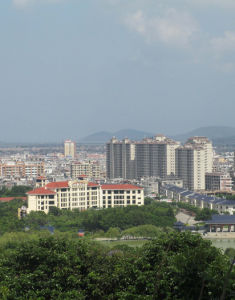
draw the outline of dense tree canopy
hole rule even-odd
[[[81,212],[77,210],[72,211],[66,210],[60,210],[54,207],[48,215],[47,215],[42,212],[32,212],[23,220],[26,227],[27,226],[37,229],[42,225],[49,224],[61,231],[73,231],[81,228],[88,232],[93,232],[101,230],[106,231],[115,227],[123,230],[135,226],[151,224],[151,225],[165,227],[174,225],[175,220],[174,213],[170,205],[163,203],[153,203],[153,204],[142,206],[132,206],[121,208],[111,208],[99,210],[89,210]]]
[[[5,232],[18,231],[22,231],[23,229],[23,224],[20,220],[19,221],[17,216],[18,212],[18,208],[25,204],[26,203],[22,200],[20,199],[16,199],[9,202],[0,202],[0,235],[4,233]]]
[[[33,187],[27,186],[15,186],[10,189],[9,189],[4,186],[0,188],[0,197],[22,197],[26,196],[26,193]]]
[[[76,240],[54,237],[46,237],[22,243],[16,241],[16,246],[11,252],[3,251],[0,257],[0,299],[12,299],[16,300],[31,299],[85,299],[89,300],[110,299],[135,299],[139,300],[160,299],[194,300],[199,299],[210,300],[219,298],[223,291],[224,283],[227,279],[226,299],[233,299],[234,280],[234,271],[227,277],[230,260],[217,249],[211,246],[210,242],[203,240],[200,236],[187,233],[161,233],[154,241],[146,243],[141,249],[131,249],[127,247],[121,247],[111,250],[94,243],[90,243],[85,240]]]

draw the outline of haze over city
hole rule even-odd
[[[0,2],[0,29],[1,43],[0,52],[1,128],[0,141],[9,142],[59,142],[68,137],[76,139],[102,130],[115,131],[125,128],[132,128],[155,133],[176,134],[183,133],[198,127],[214,125],[235,126],[234,116],[235,34],[235,2],[231,0],[181,0],[177,1],[135,0],[60,0],[9,0]]]

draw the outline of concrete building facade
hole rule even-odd
[[[184,188],[191,190],[205,190],[205,151],[203,147],[192,145],[187,144],[187,145],[180,147],[176,149],[176,176],[184,181],[183,182]]]
[[[205,189],[208,191],[225,191],[225,192],[233,190],[232,189],[232,179],[230,175],[228,174],[219,173],[214,172],[212,173],[206,173],[205,178]]]
[[[148,138],[141,141],[131,141],[127,139],[120,141],[115,138],[111,139],[111,141],[106,144],[106,162],[107,178],[112,179],[116,178],[131,179],[137,179],[143,177],[159,177],[163,178],[169,175],[175,175],[175,150],[180,144],[162,135],[158,135],[153,138]]]
[[[36,177],[40,176],[44,174],[45,165],[44,162],[32,162],[16,161],[12,161],[10,162],[0,163],[0,176],[6,178],[23,178]]]
[[[135,185],[127,184],[106,184],[102,185],[82,180],[76,180],[74,181],[52,182],[48,183],[44,186],[39,187],[27,193],[28,207],[27,212],[36,211],[42,211],[48,214],[50,207],[54,206],[63,209],[70,209],[68,210],[78,209],[82,211],[91,208],[96,209],[112,207],[125,207],[131,205],[137,205],[139,206],[144,204],[144,195],[143,188]]]
[[[82,162],[72,162],[70,166],[70,174],[71,178],[75,179],[81,176],[82,175],[84,175],[89,178],[99,179],[101,176],[101,171],[99,163],[95,161],[84,161]]]
[[[73,158],[74,159],[76,155],[76,143],[70,140],[66,140],[64,143],[64,156],[69,158]]]

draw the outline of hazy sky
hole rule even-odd
[[[125,128],[132,128],[151,132],[171,134],[182,133],[201,126],[216,125],[235,126],[235,0],[229,0],[5,0],[0,2],[0,97],[1,101],[0,134],[0,141],[61,141],[65,138],[78,138],[100,130],[114,131]]]

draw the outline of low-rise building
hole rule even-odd
[[[75,179],[81,176],[81,175],[85,175],[89,178],[99,179],[101,175],[100,166],[98,162],[94,161],[85,161],[81,162],[75,162],[71,163],[70,168],[70,174],[71,178]]]
[[[207,208],[211,210],[217,210],[219,214],[228,214],[232,215],[235,214],[235,200],[228,200],[221,198],[213,196],[209,196],[205,194],[198,193],[181,188],[176,186],[170,185],[166,185],[161,187],[161,194],[177,202],[183,202],[188,203],[193,206],[203,209],[203,208]]]
[[[217,172],[212,172],[214,173],[206,173],[205,178],[205,186],[207,191],[231,191],[232,189],[232,179],[230,175]]]
[[[28,197],[28,213],[32,211],[43,211],[48,214],[50,207],[55,206],[61,209],[67,209],[74,210],[72,209],[86,210],[90,208],[97,209],[112,207],[125,207],[131,205],[137,205],[139,206],[144,204],[144,195],[143,188],[135,185],[127,184],[105,184],[101,185],[83,180],[77,180],[73,181],[50,182],[27,193]]]

